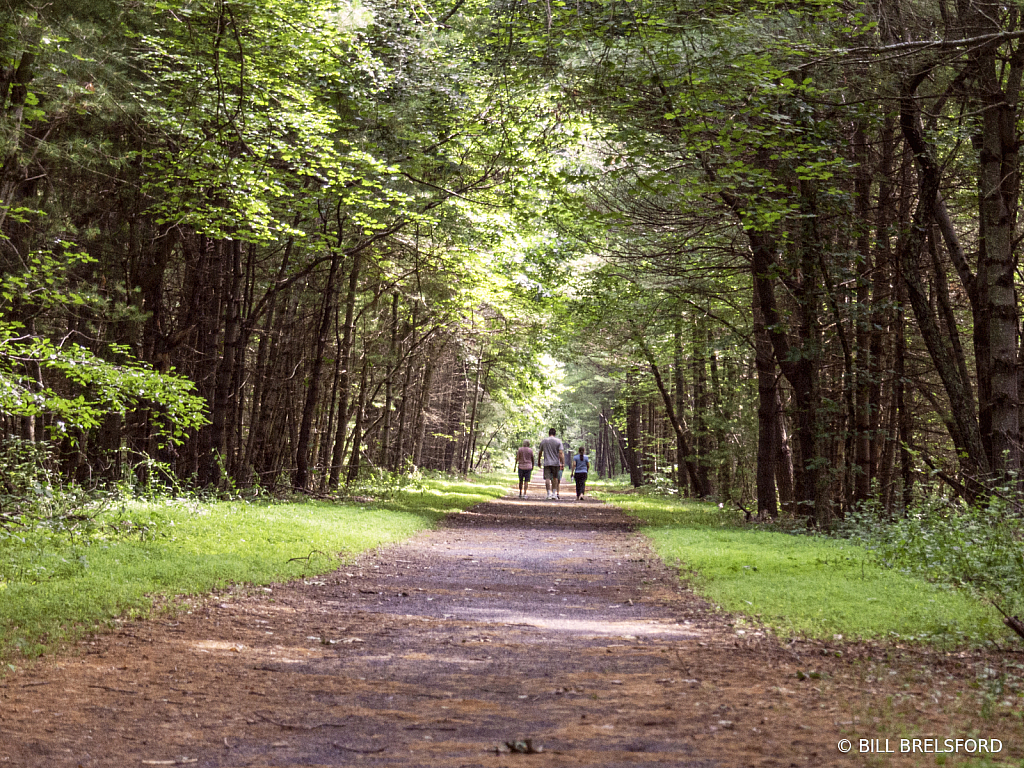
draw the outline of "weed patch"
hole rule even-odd
[[[840,533],[872,550],[876,560],[885,567],[920,576],[934,582],[960,587],[997,606],[1000,611],[1012,615],[1024,611],[1024,523],[1010,506],[999,500],[979,509],[934,493],[922,497],[906,515],[895,519],[888,519],[870,502],[849,516]]]

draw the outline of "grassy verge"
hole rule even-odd
[[[880,639],[948,646],[1010,640],[1011,635],[993,609],[965,594],[876,564],[867,550],[855,544],[821,537],[785,534],[744,526],[740,513],[711,504],[630,493],[614,493],[606,486],[602,497],[644,522],[643,531],[665,562],[676,565],[699,593],[727,610],[755,617],[781,635],[802,635],[815,638]]]
[[[10,531],[0,537],[0,658],[8,663],[18,657],[33,657],[110,624],[114,618],[147,615],[155,598],[199,594],[237,583],[266,584],[327,572],[361,552],[405,538],[436,523],[444,515],[505,494],[508,485],[428,480],[396,493],[391,501],[370,504],[199,502],[184,500],[122,504],[87,514],[88,525],[58,533],[44,526]]]

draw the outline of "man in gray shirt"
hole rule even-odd
[[[564,450],[562,441],[555,436],[557,430],[550,428],[548,437],[540,441],[538,448],[547,494],[547,499],[559,499],[559,474],[564,465]]]

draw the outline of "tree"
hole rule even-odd
[[[54,269],[104,300],[52,308],[52,329],[58,339],[62,324],[87,338],[94,355],[127,348],[164,374],[177,371],[194,381],[210,418],[181,421],[190,439],[173,453],[161,449],[148,417],[105,422],[86,446],[156,455],[202,485],[288,482],[299,489],[328,488],[368,463],[399,467],[423,451],[424,409],[443,382],[432,366],[441,349],[456,353],[455,367],[475,361],[474,409],[458,414],[459,466],[467,468],[487,410],[486,397],[504,391],[506,358],[475,342],[474,311],[513,317],[508,287],[497,284],[484,260],[500,247],[513,223],[502,217],[520,166],[542,174],[544,150],[556,140],[557,122],[537,127],[549,108],[542,92],[494,85],[486,8],[461,4],[428,14],[383,4],[342,11],[323,4],[206,0],[189,4],[147,3],[124,13],[110,5],[48,6],[45,16],[16,4],[5,30],[0,70],[5,148],[0,229],[8,273],[37,251],[55,254]],[[37,313],[30,303],[14,301],[4,312],[10,328],[26,328]],[[73,264],[62,249],[39,249],[57,239],[91,256]],[[79,36],[61,37],[57,27],[77,24]],[[89,58],[96,49],[108,53],[102,67]]]
[[[103,356],[76,340],[81,334],[72,333],[60,334],[60,316],[69,309],[89,307],[90,299],[54,279],[55,267],[88,261],[79,254],[62,254],[61,260],[51,254],[34,253],[26,270],[20,274],[7,274],[0,282],[0,316],[10,316],[12,305],[31,303],[33,313],[23,322],[8,320],[0,323],[0,412],[7,423],[7,435],[18,431],[10,429],[10,419],[23,419],[27,425],[25,436],[31,440],[51,439],[74,448],[85,432],[97,428],[112,415],[144,414],[158,435],[161,446],[182,444],[186,432],[205,423],[203,403],[193,392],[194,384],[171,371],[159,372],[134,358],[128,349],[117,345],[97,345]]]
[[[528,33],[522,60],[533,61],[543,39],[545,66],[557,65],[573,100],[603,126],[580,157],[603,155],[605,169],[592,196],[608,230],[630,232],[628,246],[597,244],[634,276],[686,271],[687,251],[698,248],[718,272],[729,269],[709,231],[728,233],[718,241],[743,237],[752,289],[747,304],[761,319],[754,331],[760,344],[762,457],[785,455],[777,449],[784,427],[771,417],[781,399],[794,425],[796,498],[810,523],[827,524],[881,481],[888,500],[896,477],[907,494],[913,481],[908,449],[900,448],[902,472],[892,474],[893,445],[914,443],[914,421],[933,417],[916,406],[915,396],[933,397],[927,379],[942,380],[949,405],[932,398],[930,413],[946,414],[951,444],[934,443],[920,455],[961,456],[958,477],[944,476],[971,496],[990,479],[1006,477],[1018,461],[1006,435],[1018,433],[1016,359],[1016,307],[1011,299],[1015,258],[1006,233],[1015,230],[1016,155],[1007,127],[1016,119],[1006,109],[1019,85],[1015,9],[964,3],[948,40],[913,42],[914,29],[952,24],[952,17],[929,20],[892,5],[878,6],[878,27],[828,3],[779,14],[774,6],[755,6],[738,15],[730,8],[624,4],[586,15],[562,6]],[[947,160],[938,160],[937,140],[973,130],[968,114],[976,115],[978,158],[977,274],[967,265],[962,237],[972,222],[937,198],[943,184],[971,166],[961,144],[947,143]],[[965,324],[948,286],[947,263],[961,279],[961,294],[971,298],[974,365],[964,355],[955,329]],[[918,372],[902,369],[905,351],[924,343],[934,367]],[[924,138],[932,128],[920,119],[925,102],[936,120],[960,119],[930,145]],[[776,503],[770,479],[788,474],[763,468],[759,485],[769,511]],[[918,325],[906,329],[900,320],[902,295],[912,306]],[[880,98],[892,108],[878,117],[860,107]],[[917,168],[896,167],[905,147],[913,152]],[[787,383],[781,398],[771,385],[776,368]],[[895,65],[875,58],[900,53]],[[969,383],[977,377],[977,402]],[[921,202],[911,217],[914,194]],[[719,224],[724,213],[732,231]]]

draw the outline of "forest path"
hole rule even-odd
[[[241,589],[198,603],[189,614],[127,624],[116,633],[87,642],[83,656],[57,658],[0,682],[0,767],[182,765],[213,766],[405,766],[458,768],[520,766],[745,766],[862,765],[863,757],[839,754],[837,741],[852,732],[860,681],[845,679],[841,662],[812,648],[809,662],[748,626],[745,631],[682,587],[620,511],[595,501],[546,501],[536,495],[528,500],[504,498],[449,517],[441,528],[371,554],[330,575],[267,589]],[[824,678],[798,680],[795,671],[812,668],[828,671]]]

